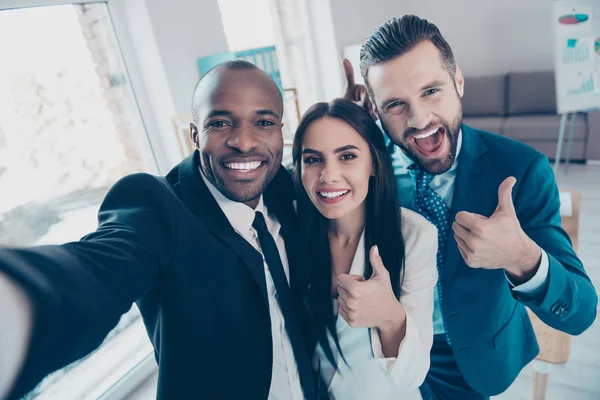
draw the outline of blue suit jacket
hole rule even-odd
[[[559,195],[552,170],[546,157],[528,146],[492,133],[477,130],[462,124],[463,144],[460,152],[451,213],[451,222],[458,211],[467,211],[490,216],[498,205],[498,187],[509,175],[518,179],[512,193],[517,216],[523,229],[549,256],[549,275],[542,296],[535,298],[518,296],[512,292],[503,270],[474,269],[467,266],[460,254],[451,231],[447,240],[443,275],[439,277],[444,295],[442,307],[447,329],[458,366],[466,381],[478,392],[489,395],[501,393],[512,383],[522,368],[538,354],[539,348],[525,306],[527,306],[549,326],[574,335],[580,334],[591,325],[596,316],[597,294],[574,251],[568,236],[561,226],[559,211]],[[401,205],[414,210],[414,186],[398,187]]]

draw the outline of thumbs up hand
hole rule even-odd
[[[502,182],[498,190],[498,206],[492,215],[488,218],[478,214],[463,211],[456,214],[456,219],[452,226],[457,244],[460,252],[467,265],[473,268],[496,269],[504,268],[517,285],[525,282],[535,275],[541,258],[541,249],[523,232],[517,217],[512,199],[512,189],[517,180],[513,177],[509,177]]]
[[[388,271],[385,267],[379,254],[377,246],[372,246],[370,253],[370,261],[374,272],[369,279],[365,280],[362,276],[343,274],[337,276],[338,306],[339,313],[351,327],[356,328],[376,327],[382,329],[388,329],[405,323],[405,310],[394,295]]]

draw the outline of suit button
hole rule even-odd
[[[551,308],[551,312],[557,316],[561,318],[567,315],[569,311],[561,304],[556,304]]]
[[[556,301],[552,306],[550,310],[553,314],[557,316],[561,316],[561,313],[565,311],[564,306],[563,308],[563,303],[559,300],[560,301]]]
[[[563,317],[567,315],[568,314],[568,310],[564,308],[561,307],[561,311],[560,309],[561,313],[560,316]]]

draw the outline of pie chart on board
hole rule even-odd
[[[560,17],[558,21],[559,21],[560,24],[569,25],[579,24],[584,22],[588,20],[590,15],[586,14],[567,14],[569,15],[564,15]]]

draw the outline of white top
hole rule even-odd
[[[330,345],[338,366],[337,372],[324,355],[321,345],[317,346],[313,363],[317,369],[320,361],[321,376],[328,387],[331,398],[338,400],[363,399],[392,400],[421,399],[418,388],[423,382],[429,369],[430,361],[430,352],[433,340],[433,293],[438,278],[436,264],[437,242],[437,229],[422,216],[405,208],[401,208],[402,224],[402,232],[405,244],[405,256],[404,277],[400,293],[400,302],[406,310],[406,334],[399,347],[397,358],[384,358],[377,328],[351,328],[341,316],[337,316],[336,327],[340,346],[348,366],[340,356],[330,334]],[[364,275],[365,265],[364,232],[357,247],[349,274]]]
[[[285,328],[284,318],[277,300],[275,286],[266,261],[263,255],[263,260],[271,323],[271,329],[273,341],[273,356],[271,385],[268,400],[300,400],[304,398],[291,342]],[[289,282],[289,266],[283,237],[279,234],[281,226],[275,216],[268,213],[261,195],[257,207],[253,209],[243,203],[235,202],[227,198],[207,180],[201,172],[202,178],[213,196],[235,231],[245,239],[258,251],[262,254],[256,230],[252,226],[256,212],[262,212],[269,232],[275,241],[286,276]]]

